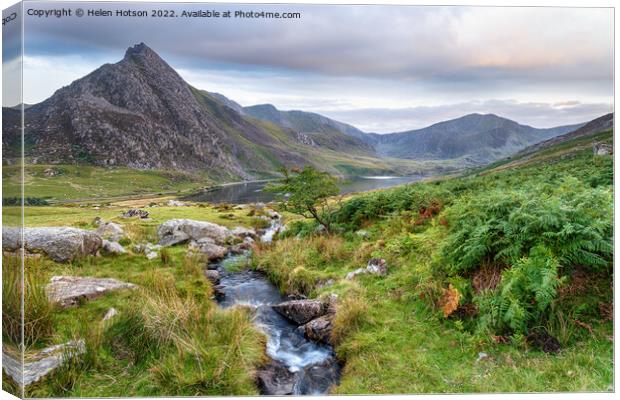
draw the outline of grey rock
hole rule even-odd
[[[145,254],[147,259],[152,260],[158,257],[158,253],[154,251],[150,251]]]
[[[321,363],[308,365],[304,368],[302,372],[298,374],[299,379],[295,386],[295,392],[303,394],[324,393],[328,393],[331,386],[337,381],[340,374],[340,366],[334,358],[331,358]]]
[[[369,261],[366,268],[367,271],[372,274],[379,275],[383,276],[387,274],[387,263],[385,259],[375,258],[373,258],[369,260]]]
[[[321,301],[315,300],[291,300],[272,306],[273,309],[280,314],[298,325],[303,325],[314,319],[324,315],[327,313],[327,305]]]
[[[26,252],[35,253],[43,253],[52,259],[58,262],[65,262],[70,261],[78,257],[96,254],[102,245],[102,239],[97,233],[76,228],[64,227],[42,227],[40,228],[24,228],[23,233],[25,241],[25,248]],[[10,251],[15,251],[20,248],[22,244],[20,228],[7,227],[2,229],[3,250]]]
[[[145,210],[137,209],[131,209],[121,214],[123,215],[120,215],[124,218],[130,218],[137,217],[141,219],[147,219],[149,216],[149,212]]]
[[[110,278],[79,277],[75,276],[55,276],[51,278],[51,283],[47,285],[46,292],[50,301],[58,304],[62,307],[67,307],[79,304],[80,301],[93,299],[114,290],[125,289],[134,289],[136,285]]]
[[[323,281],[318,284],[317,287],[319,289],[333,286],[335,283],[334,279],[331,279],[331,278],[326,281]]]
[[[191,239],[196,241],[205,238],[212,238],[216,244],[223,244],[231,234],[227,228],[210,222],[185,219],[173,219],[166,222],[159,226],[157,233],[160,240],[160,245],[167,246],[179,243],[185,242]]]
[[[115,308],[111,307],[106,313],[103,318],[103,321],[107,321],[109,320],[118,314],[118,312]]]
[[[370,233],[366,230],[359,230],[355,232],[356,235],[361,237],[364,238],[368,238],[370,235]]]
[[[373,258],[369,260],[366,268],[359,268],[353,271],[348,273],[345,277],[346,280],[353,280],[356,276],[369,273],[371,274],[383,276],[387,274],[387,264],[386,260],[377,258]]]
[[[215,243],[213,239],[206,237],[196,241],[192,241],[189,246],[188,252],[196,254],[200,256],[208,261],[214,261],[219,260],[225,257],[228,252],[228,249]]]
[[[99,226],[95,233],[99,234],[103,238],[108,239],[113,241],[117,241],[121,239],[124,235],[124,231],[121,225],[113,222],[106,222],[99,220]]]
[[[271,219],[280,219],[281,217],[281,215],[277,212],[273,210],[269,209],[266,209],[265,212]]]
[[[273,360],[269,363],[257,371],[257,382],[261,394],[266,395],[274,395],[278,396],[287,395],[292,395],[295,382],[295,374],[289,371],[289,369],[280,361]]]
[[[21,362],[9,355],[3,352],[2,357],[2,362],[5,373],[13,379],[16,383],[26,386],[38,381],[49,374],[63,363],[67,359],[78,356],[85,352],[85,344],[83,340],[71,341],[65,344],[48,347],[32,357],[32,361],[27,362],[23,364],[23,375]]]
[[[104,251],[110,254],[124,254],[127,252],[126,251],[123,246],[118,243],[113,241],[109,241],[104,239],[102,242],[102,247]]]
[[[242,254],[246,252],[251,249],[253,244],[255,241],[251,237],[247,237],[242,241],[244,242],[229,247],[229,252],[232,254]]]
[[[604,143],[597,143],[593,145],[593,152],[595,156],[599,156],[612,155],[613,153],[613,145]]]
[[[313,341],[326,344],[331,344],[331,334],[333,326],[333,315],[325,315],[318,318],[314,319],[310,321],[304,325],[304,334],[306,338]]]
[[[214,285],[219,285],[220,281],[220,275],[218,271],[216,270],[209,270],[209,269],[204,272],[207,279]]]
[[[56,176],[60,174],[60,171],[57,170],[52,168],[47,168],[43,171],[45,177],[52,177]]]
[[[218,300],[222,301],[225,297],[225,290],[224,286],[220,285],[214,285],[213,288],[214,297]]]
[[[188,205],[189,204],[176,200],[171,199],[166,202],[166,206],[173,207],[184,207]]]
[[[351,280],[355,278],[358,275],[367,273],[367,270],[363,268],[360,268],[348,273],[345,277],[346,280]]]
[[[235,227],[231,232],[232,235],[241,238],[245,239],[246,238],[256,239],[258,237],[256,231],[253,229],[241,227]]]

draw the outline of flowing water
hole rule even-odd
[[[281,367],[277,377],[270,388],[262,388],[263,394],[325,394],[333,384],[337,383],[340,368],[331,347],[315,343],[306,339],[298,327],[273,310],[271,306],[286,301],[277,288],[261,273],[250,270],[232,272],[227,270],[227,264],[239,264],[247,255],[229,257],[219,264],[210,266],[220,272],[220,292],[224,293],[220,300],[220,306],[225,307],[240,305],[251,307],[254,311],[254,322],[267,336],[267,355]],[[261,241],[271,241],[275,233],[283,227],[279,220],[274,220],[271,227],[263,234]]]

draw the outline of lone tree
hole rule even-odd
[[[306,166],[302,169],[293,168],[290,171],[285,168],[281,169],[284,177],[280,183],[268,186],[268,190],[275,193],[279,199],[281,207],[287,211],[300,215],[306,218],[312,218],[325,228],[327,233],[331,233],[331,228],[330,219],[331,209],[327,198],[339,194],[339,189],[336,183],[336,179],[328,173],[319,171],[310,166]]]

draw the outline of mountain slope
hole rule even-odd
[[[83,163],[104,166],[125,166],[138,169],[169,169],[198,172],[206,171],[218,180],[248,179],[273,173],[282,165],[300,165],[313,163],[298,151],[282,143],[282,140],[294,141],[293,132],[277,132],[279,136],[248,120],[232,109],[224,106],[190,86],[163,60],[146,45],[140,44],[128,49],[123,59],[117,63],[104,65],[86,76],[57,91],[48,99],[27,109],[25,113],[25,128],[26,155],[32,163],[61,164]],[[9,150],[19,136],[19,125],[14,124],[11,111],[6,110],[4,143]],[[10,159],[11,154],[5,151],[3,155]]]
[[[487,163],[514,153],[530,145],[573,130],[581,125],[575,125],[544,129],[539,129],[517,123],[508,119],[491,114],[471,114],[459,118],[438,123],[422,129],[385,135],[376,135],[377,141],[376,147],[378,155],[398,158],[419,159],[453,159],[464,158],[477,163]]]
[[[596,133],[611,129],[613,128],[614,114],[610,113],[598,118],[597,118],[574,130],[569,132],[538,143],[530,146],[524,149],[515,155],[514,158],[516,158],[529,155],[542,150],[551,146]]]
[[[372,136],[350,125],[331,119],[319,114],[295,110],[291,111],[282,111],[270,104],[264,104],[242,108],[245,114],[262,120],[271,122],[285,128],[294,130],[301,140],[305,140],[309,144],[314,144],[338,151],[354,151],[366,154],[375,154],[374,148],[371,143]]]
[[[27,109],[24,114],[27,164],[84,164],[107,167],[124,167],[147,170],[172,170],[206,174],[217,181],[243,180],[275,176],[281,166],[313,165],[339,176],[358,171],[368,171],[380,174],[411,174],[438,167],[407,160],[379,160],[368,146],[345,134],[325,129],[310,135],[247,115],[238,104],[221,95],[192,88],[164,60],[145,44],[141,43],[127,50],[123,59],[115,64],[106,64],[89,74],[58,90],[48,99]],[[3,156],[8,164],[19,155],[20,133],[19,114],[17,110],[3,109],[5,113],[3,141]]]
[[[433,174],[487,163],[515,153],[530,145],[573,130],[578,126],[537,129],[492,115],[474,114],[414,131],[383,135],[368,134],[352,126],[318,114],[299,111],[281,111],[269,104],[244,107],[220,94],[193,88],[149,47],[142,43],[127,50],[123,59],[115,64],[106,64],[89,74],[58,90],[48,99],[25,109],[24,151],[28,164],[84,164],[107,167],[123,167],[146,170],[173,170],[206,175],[217,182],[275,177],[280,166],[311,165],[339,176],[380,174],[387,175]],[[3,157],[7,165],[18,157],[21,143],[20,111],[3,107]]]

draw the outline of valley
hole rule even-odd
[[[269,103],[245,107],[221,94],[190,85],[153,50],[143,43],[129,48],[120,62],[104,65],[24,110],[24,157],[21,161],[20,110],[3,107],[3,360],[3,388],[32,397],[178,396],[613,391],[613,113],[578,124],[539,129],[492,114],[469,114],[420,129],[378,135],[309,111],[279,109]],[[18,345],[24,340],[27,374],[20,374]]]
[[[516,153],[531,145],[574,131],[583,124],[537,129],[491,114],[472,114],[413,131],[379,135],[364,132],[352,126],[315,113],[300,111],[282,111],[269,104],[244,107],[221,94],[195,88],[183,80],[174,69],[146,44],[142,43],[127,49],[124,59],[114,64],[106,64],[84,77],[60,89],[44,102],[25,107],[24,156],[28,197],[45,199],[52,202],[92,198],[180,193],[224,183],[279,178],[281,169],[310,165],[346,180],[370,175],[411,176],[429,177],[456,173],[490,163]],[[3,173],[5,178],[4,197],[17,197],[15,182],[19,180],[20,112],[17,108],[3,108]],[[108,177],[113,177],[118,185],[107,185]]]
[[[327,235],[315,223],[282,209],[278,203],[227,202],[180,199],[175,195],[101,202],[89,201],[24,208],[26,225],[31,228],[57,226],[97,233],[121,246],[122,252],[104,249],[65,261],[49,259],[43,251],[26,259],[29,283],[36,294],[58,275],[113,279],[137,285],[138,289],[113,291],[70,307],[43,304],[41,296],[25,298],[31,312],[26,318],[38,327],[29,340],[27,359],[34,357],[46,346],[83,339],[86,351],[25,389],[29,396],[58,396],[253,395],[261,393],[309,393],[315,390],[337,394],[516,392],[613,390],[613,330],[609,309],[612,299],[610,250],[613,162],[611,155],[593,155],[592,147],[613,142],[611,130],[597,130],[458,175],[346,196],[334,212],[335,232]],[[565,261],[549,278],[561,282],[551,291],[551,305],[538,314],[531,308],[525,320],[496,319],[488,302],[508,290],[501,283],[513,278],[505,264],[522,269],[536,243],[544,243],[552,252],[544,262]],[[508,213],[499,220],[519,224],[519,214],[528,213],[527,240],[496,241],[485,261],[465,265],[469,252],[487,240],[480,229],[494,220],[493,213]],[[325,330],[299,332],[296,322],[287,322],[271,309],[290,300],[329,303],[332,310],[315,321],[330,321]],[[177,237],[180,231],[163,228],[171,224],[204,224],[208,221],[212,239]],[[568,238],[580,252],[565,255],[572,247],[543,238],[562,234],[565,226],[583,226]],[[246,241],[243,235],[265,235],[277,214],[286,228],[269,232],[270,241]],[[4,207],[4,227],[19,224],[20,207]],[[546,347],[532,335],[541,325],[556,347]],[[514,292],[517,306],[527,305],[532,294]],[[132,208],[147,212],[147,218],[123,216]],[[2,262],[10,272],[15,260],[6,251]],[[273,358],[289,368],[300,363],[302,373],[284,369]],[[234,235],[224,241],[217,236],[222,229]],[[274,341],[279,332],[288,332],[286,341]],[[117,314],[108,321],[101,320],[113,308]],[[505,251],[517,249],[517,262]],[[304,365],[305,357],[324,355]],[[563,222],[545,222],[549,215]],[[15,385],[4,375],[5,387]],[[500,273],[500,283],[488,279]],[[583,257],[577,264],[568,261],[574,257]],[[384,266],[369,270],[373,262]]]

